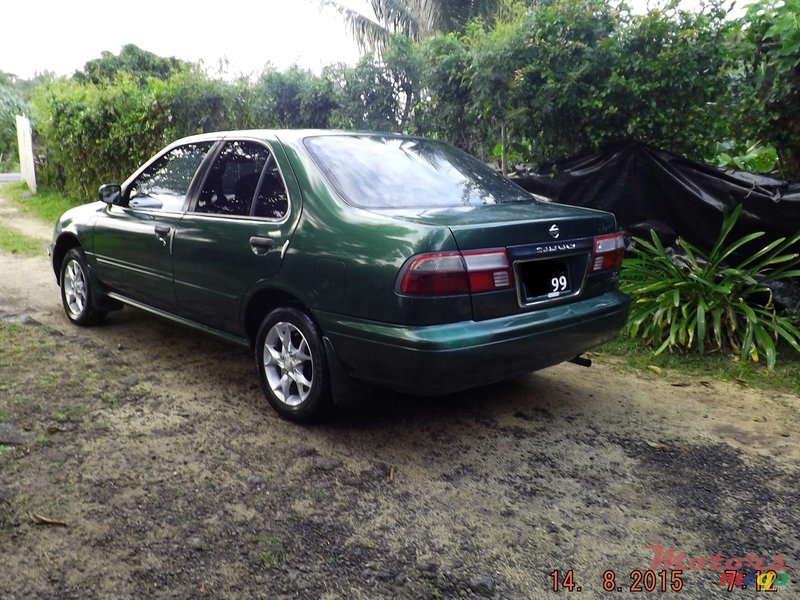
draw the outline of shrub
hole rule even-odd
[[[777,280],[800,277],[800,254],[790,251],[800,240],[800,232],[788,239],[780,238],[762,247],[736,266],[728,266],[725,261],[738,249],[763,236],[764,232],[751,233],[729,243],[728,238],[742,210],[741,205],[724,217],[719,237],[710,251],[706,253],[684,240],[678,240],[678,245],[685,255],[666,250],[655,232],[651,232],[651,241],[635,238],[634,258],[626,259],[622,273],[622,289],[634,298],[627,328],[633,336],[640,335],[649,345],[656,346],[656,355],[667,349],[703,353],[708,346],[718,350],[728,349],[739,353],[742,360],[750,359],[756,362],[765,357],[769,369],[774,367],[777,356],[776,341],[781,338],[800,353],[800,332],[787,315],[780,315],[776,310],[768,284]]]
[[[16,92],[11,86],[5,85],[0,80],[0,162],[13,162],[17,160],[17,147],[16,116],[25,113],[25,104]]]
[[[228,105],[234,87],[208,77],[195,69],[188,67],[173,73],[168,79],[149,78],[143,82],[131,74],[120,72],[113,80],[97,83],[63,79],[50,82],[37,89],[31,99],[33,119],[39,143],[43,146],[45,161],[40,167],[41,182],[74,196],[93,199],[100,184],[124,179],[144,161],[166,144],[181,136],[234,127]]]

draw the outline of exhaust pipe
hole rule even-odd
[[[583,356],[579,355],[566,362],[568,362],[584,367],[592,367],[592,360]]]

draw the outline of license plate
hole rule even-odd
[[[522,294],[525,302],[556,298],[563,295],[571,294],[572,290],[569,271],[566,261],[558,260],[528,261],[519,265],[519,271],[522,288]]]

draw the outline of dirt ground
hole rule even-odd
[[[553,570],[562,581],[570,569],[583,598],[603,597],[604,572],[624,596],[635,591],[639,571],[655,570],[658,591],[681,565],[652,565],[658,544],[692,559],[721,555],[721,562],[754,555],[769,565],[778,554],[789,582],[779,588],[778,597],[796,598],[800,544],[800,406],[797,395],[774,394],[673,372],[631,374],[612,357],[597,354],[592,369],[564,364],[503,385],[436,399],[419,399],[378,392],[315,426],[299,426],[280,420],[261,397],[250,353],[128,308],[112,315],[104,326],[82,329],[68,324],[46,256],[23,258],[0,252],[0,422],[0,598],[348,598],[545,598],[569,594],[568,590],[553,591]],[[718,572],[707,562],[699,571],[682,564],[682,590],[647,594],[699,599],[758,596],[754,588],[723,590]],[[28,228],[4,205],[0,219],[37,236],[35,224]],[[751,562],[730,564],[750,573]]]

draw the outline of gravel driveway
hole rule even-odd
[[[746,574],[760,558],[765,568],[777,558],[785,580],[778,597],[798,597],[800,457],[798,395],[772,394],[714,380],[704,381],[674,372],[631,374],[614,357],[598,354],[591,369],[564,364],[506,384],[435,399],[417,399],[377,391],[341,410],[327,423],[307,428],[279,420],[262,399],[250,353],[129,309],[111,315],[104,327],[81,329],[70,326],[61,311],[55,282],[45,257],[23,258],[0,252],[0,450],[0,598],[534,598],[555,597],[553,570],[561,586],[569,573],[582,598],[605,597],[604,582],[624,596],[635,590],[682,584],[682,590],[652,593],[699,599],[732,597],[719,583],[725,564]],[[753,584],[733,596],[756,596]],[[652,564],[672,551],[673,563]]]

